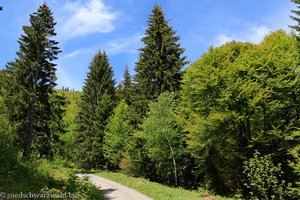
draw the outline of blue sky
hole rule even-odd
[[[138,49],[144,45],[140,42],[147,27],[147,20],[154,4],[158,3],[164,10],[167,19],[172,19],[169,23],[181,38],[180,42],[182,47],[186,49],[185,54],[190,62],[197,60],[210,46],[218,46],[230,40],[237,40],[257,43],[261,41],[266,34],[279,29],[283,29],[289,32],[288,25],[293,23],[289,17],[291,9],[295,9],[294,5],[288,0],[179,0],[80,0],[76,1],[66,0],[46,0],[53,13],[57,23],[56,30],[58,34],[56,39],[60,42],[60,47],[63,52],[59,55],[57,75],[58,88],[65,86],[77,90],[81,90],[91,59],[99,49],[107,52],[115,74],[116,81],[121,81],[126,64],[134,75],[134,64],[138,59]],[[44,0],[0,0],[0,5],[5,7],[0,13],[0,37],[1,41],[0,50],[0,69],[5,67],[6,63],[15,59],[18,48],[17,40],[22,33],[22,25],[27,25],[29,21],[29,14],[35,11]]]

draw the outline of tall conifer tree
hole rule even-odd
[[[298,47],[300,44],[300,9],[299,11],[300,7],[300,0],[291,0],[292,2],[296,4],[296,8],[297,6],[298,10],[291,10],[291,12],[296,16],[289,16],[295,21],[296,21],[297,24],[295,25],[290,26],[290,28],[294,29],[296,32],[296,38],[298,42]]]
[[[165,18],[163,10],[157,4],[153,8],[152,13],[149,17],[148,23],[148,27],[145,32],[145,36],[142,40],[145,46],[140,49],[139,61],[136,64],[135,68],[136,74],[134,77],[134,81],[133,91],[131,95],[132,103],[131,107],[133,111],[131,117],[132,125],[138,129],[138,124],[140,124],[144,116],[148,110],[148,106],[151,101],[156,99],[160,94],[167,91],[171,92],[175,92],[180,89],[181,73],[181,69],[187,62],[185,61],[186,57],[182,55],[184,51],[184,49],[180,47],[179,41],[179,37],[175,35],[176,33]],[[131,158],[134,162],[134,167],[137,171],[137,175],[146,175],[147,177],[151,177],[155,176],[153,172],[153,164],[145,153],[144,145],[145,141],[141,138],[137,137],[135,140],[135,144],[132,149]]]
[[[115,93],[115,82],[113,79],[113,72],[105,52],[99,52],[94,57],[92,62],[90,65],[88,74],[83,88],[83,92],[79,109],[78,120],[78,136],[77,141],[79,148],[78,154],[81,166],[85,168],[102,168],[104,165],[103,146],[104,130],[108,119],[113,110],[116,98]]]
[[[118,91],[119,99],[124,99],[126,103],[130,105],[131,103],[131,95],[133,83],[132,82],[132,78],[129,72],[128,66],[126,66],[123,76],[123,80],[118,86]]]
[[[9,63],[7,68],[9,72],[15,80],[15,85],[10,88],[10,96],[7,101],[11,108],[10,119],[13,123],[17,125],[17,131],[19,135],[19,143],[23,151],[25,158],[29,159],[32,149],[36,150],[39,154],[46,155],[50,154],[52,140],[56,138],[51,125],[52,121],[57,117],[52,108],[51,98],[56,95],[54,91],[56,76],[55,77],[56,65],[52,62],[57,58],[57,54],[61,52],[58,47],[58,42],[52,39],[56,35],[54,27],[57,23],[54,21],[53,14],[45,2],[39,7],[37,11],[30,15],[30,26],[23,26],[24,35],[23,33],[19,40],[20,49],[17,53],[18,57],[14,62]]]
[[[168,25],[168,21],[166,20],[162,9],[157,5],[155,5],[149,18],[148,23],[148,29],[146,29],[146,36],[141,40],[145,45],[140,51],[139,60],[136,64],[135,70],[137,72],[134,78],[135,86],[135,95],[134,99],[136,106],[140,108],[141,114],[145,114],[146,108],[150,100],[154,100],[162,93],[166,91],[173,92],[178,91],[180,87],[181,73],[180,71],[186,63],[185,61],[186,57],[182,56],[184,49],[180,47],[179,41],[179,37],[175,35],[176,33],[171,26]]]

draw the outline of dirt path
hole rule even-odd
[[[77,176],[82,178],[86,176],[88,176],[90,181],[95,185],[100,188],[100,189],[104,196],[106,200],[152,200],[152,199],[132,189],[115,182],[95,175],[89,174],[77,174]]]

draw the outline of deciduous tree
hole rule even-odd
[[[289,179],[294,176],[288,166],[288,150],[297,143],[297,139],[293,136],[297,133],[299,125],[299,108],[300,102],[299,95],[300,83],[298,69],[298,56],[296,44],[294,39],[282,31],[278,31],[267,36],[260,45],[232,42],[217,48],[210,49],[208,53],[204,54],[201,59],[194,63],[187,69],[183,79],[181,109],[181,118],[183,122],[184,129],[188,134],[188,147],[191,153],[197,158],[205,176],[209,178],[210,185],[219,192],[227,192],[232,193],[241,187],[242,177],[242,161],[251,156],[255,149],[264,154],[273,154],[275,162],[281,162],[285,173],[284,178]]]
[[[182,132],[176,121],[175,116],[175,112],[177,105],[174,93],[170,93],[166,92],[161,94],[158,98],[157,102],[150,103],[150,110],[145,119],[141,127],[142,134],[145,139],[145,146],[148,155],[150,159],[154,162],[159,178],[166,182],[173,183],[176,187],[178,184],[178,174],[182,174],[182,164],[184,153],[184,137]]]
[[[119,168],[119,163],[124,156],[125,150],[125,146],[126,146],[128,142],[129,136],[131,134],[132,128],[130,124],[129,113],[129,108],[124,99],[119,103],[119,104],[114,110],[114,112],[110,117],[107,124],[105,129],[104,144],[104,155],[106,159],[106,164],[107,168],[111,170],[115,170]]]

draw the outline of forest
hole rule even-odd
[[[142,39],[143,46],[139,51],[139,58],[135,65],[135,74],[131,75],[127,66],[122,81],[117,83],[114,78],[114,72],[105,49],[97,51],[90,63],[82,91],[75,91],[66,87],[60,89],[56,87],[56,61],[60,52],[59,41],[54,40],[56,34],[55,27],[56,23],[51,10],[45,2],[29,18],[29,25],[23,26],[23,31],[18,40],[19,48],[14,61],[9,61],[4,69],[0,71],[0,192],[39,191],[57,192],[70,191],[79,194],[81,199],[98,199],[93,186],[76,178],[73,172],[77,170],[87,171],[91,170],[121,172],[129,176],[140,177],[169,186],[195,190],[202,188],[213,194],[240,199],[300,199],[300,35],[300,0],[292,0],[299,10],[291,10],[291,17],[297,24],[291,27],[291,33],[280,30],[270,33],[258,44],[236,41],[232,41],[217,47],[211,47],[195,62],[189,63],[184,55],[185,49],[181,45],[174,27],[170,26],[162,8],[155,4],[148,18],[148,26]],[[47,173],[54,170],[63,178],[59,181],[55,180]]]

